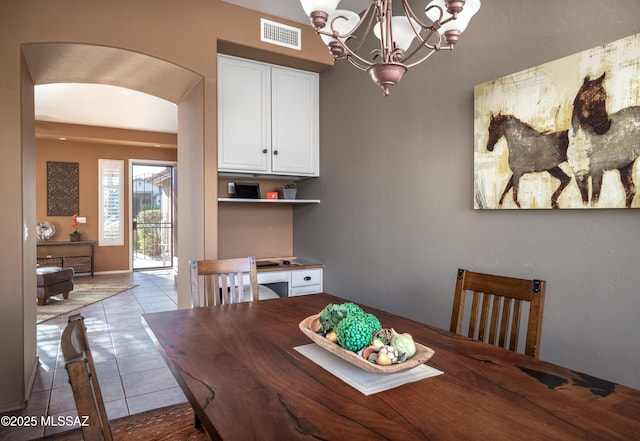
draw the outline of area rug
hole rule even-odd
[[[190,405],[185,403],[171,406],[117,419],[111,421],[110,426],[114,440],[133,441],[157,441],[161,440],[192,441],[208,441],[209,437],[201,430],[194,427],[194,414]],[[80,429],[74,429],[70,431],[42,438],[48,441],[79,441],[83,440]]]
[[[133,288],[138,285],[131,284],[125,285],[91,284],[82,284],[76,283],[73,291],[71,291],[67,299],[63,299],[62,293],[48,298],[46,305],[37,305],[37,323],[39,324],[43,322],[60,316],[115,295]]]

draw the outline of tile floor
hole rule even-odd
[[[135,288],[70,313],[81,312],[84,317],[90,344],[109,419],[116,418],[187,401],[161,356],[148,335],[142,322],[141,314],[177,309],[177,291],[174,284],[172,271],[150,270],[125,274],[97,275],[91,279],[96,283],[137,284]],[[59,346],[62,331],[67,323],[67,315],[37,325],[37,342],[40,365],[36,382],[27,409],[7,415],[36,416],[39,422],[42,416],[52,416],[56,422],[59,416],[76,416],[75,405]],[[0,427],[0,441],[10,440],[15,441],[29,440],[70,429],[69,427],[41,426],[12,428]]]

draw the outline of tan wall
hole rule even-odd
[[[38,222],[50,222],[56,227],[56,233],[52,240],[61,241],[68,240],[68,235],[72,232],[70,216],[47,216],[47,161],[70,162],[79,163],[79,215],[87,218],[87,223],[80,225],[78,229],[84,240],[92,240],[96,241],[95,254],[95,272],[124,271],[129,270],[129,232],[126,228],[124,246],[98,247],[99,182],[98,177],[98,159],[116,159],[125,161],[125,184],[124,219],[130,220],[128,185],[130,180],[129,171],[129,159],[177,161],[177,148],[168,148],[148,147],[140,145],[128,145],[129,139],[138,144],[161,142],[166,145],[176,145],[176,134],[156,133],[95,127],[64,125],[46,122],[48,139],[37,135],[36,144],[36,218]],[[51,140],[51,133],[63,134],[68,138],[63,141],[54,136]],[[42,129],[37,129],[38,134],[46,131]],[[42,127],[43,123],[38,123],[38,127]],[[73,140],[83,136],[82,140]]]
[[[246,203],[224,202],[219,204],[218,213],[218,225],[219,231],[218,248],[219,258],[239,257],[253,255],[259,258],[266,257],[293,256],[293,205],[284,204]],[[242,178],[234,179],[220,179],[218,187],[218,197],[230,198],[227,191],[229,182],[260,183],[261,198],[266,198],[266,192],[275,191],[279,193],[279,198],[282,198],[281,186],[287,181],[257,180]]]
[[[304,69],[322,71],[333,65],[326,49],[310,27],[304,25],[302,36],[303,50],[299,51],[262,43],[259,38],[259,24],[262,14],[232,5],[221,0],[112,0],[108,2],[96,0],[58,0],[54,2],[35,0],[0,2],[0,152],[3,158],[0,176],[0,198],[3,202],[0,212],[0,239],[4,252],[0,257],[0,278],[3,282],[0,294],[0,341],[8,361],[0,366],[0,411],[9,409],[24,402],[27,394],[26,385],[35,365],[35,302],[31,302],[35,289],[35,257],[33,232],[37,221],[33,196],[33,173],[28,169],[34,160],[35,150],[27,148],[33,125],[32,110],[26,113],[30,93],[22,90],[22,84],[29,85],[27,69],[21,58],[22,45],[28,43],[62,42],[106,46],[140,53],[173,63],[202,76],[197,97],[203,104],[197,116],[202,120],[202,133],[181,138],[203,140],[197,154],[204,176],[202,187],[186,189],[205,206],[203,217],[194,221],[198,228],[190,242],[194,247],[203,242],[202,255],[212,258],[217,257],[218,215],[215,198],[217,194],[216,71],[216,53],[218,46],[225,52]],[[118,66],[105,64],[86,71],[96,73],[74,80],[92,82],[98,77],[110,79],[110,83],[127,84],[127,76],[136,73],[119,71]],[[179,304],[184,308],[185,289],[188,285],[179,284]],[[29,330],[29,335],[16,338],[15,325]],[[25,317],[18,324],[5,317]],[[59,81],[69,81],[73,72],[70,68],[70,76]],[[293,25],[275,17],[265,17]],[[56,58],[52,63],[65,62]],[[188,243],[186,236],[180,243]]]

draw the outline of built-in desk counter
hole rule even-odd
[[[275,262],[280,262],[280,264],[271,266],[261,266],[265,260],[258,260],[258,283],[262,285],[266,285],[278,293],[281,297],[285,297],[309,294],[314,294],[323,292],[323,264],[306,262],[299,260],[291,260],[291,264],[283,264],[281,260],[277,259],[266,259]]]

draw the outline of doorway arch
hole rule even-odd
[[[188,274],[188,262],[182,262],[181,256],[202,256],[204,252],[204,208],[198,195],[203,193],[204,171],[202,166],[204,159],[204,109],[203,76],[188,69],[171,62],[131,50],[107,46],[79,43],[51,42],[22,44],[22,50],[33,84],[28,93],[23,93],[23,104],[30,108],[34,104],[24,102],[33,98],[33,86],[54,83],[91,83],[118,86],[139,91],[170,101],[178,106],[178,174],[180,181],[178,196],[180,207],[177,218],[178,234],[188,226],[188,240],[178,240],[178,273]],[[178,283],[178,306],[184,308],[190,305],[188,278],[179,278]],[[31,114],[30,126],[35,124],[35,115]]]

